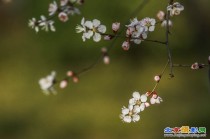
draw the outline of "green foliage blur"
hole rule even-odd
[[[98,19],[111,30],[111,24],[116,21],[123,23],[128,22],[130,18],[137,17],[140,19],[146,17],[155,17],[159,10],[165,10],[167,5],[168,0],[148,0],[141,10],[135,16],[131,17],[131,14],[144,0],[87,0],[80,8],[82,14],[78,16],[71,16],[67,23],[61,23],[56,19],[55,25],[57,30],[56,33],[47,33],[42,31],[37,34],[27,26],[28,20],[34,17],[38,18],[42,14],[47,15],[48,5],[53,0],[13,0],[9,3],[0,2],[0,97],[0,139],[163,139],[163,131],[165,127],[193,126],[197,127],[202,126],[207,127],[207,137],[210,129],[210,84],[208,78],[208,68],[197,71],[185,68],[174,68],[175,78],[169,80],[168,75],[169,71],[166,72],[157,90],[164,102],[159,105],[153,105],[141,113],[141,122],[128,124],[122,123],[119,117],[122,106],[127,106],[129,98],[131,97],[133,91],[140,91],[142,94],[154,87],[153,77],[160,73],[167,60],[167,55],[166,48],[162,45],[149,42],[144,42],[139,45],[133,45],[129,51],[123,51],[121,47],[122,39],[118,39],[110,53],[111,61],[110,65],[104,65],[103,61],[90,71],[82,76],[78,84],[70,83],[67,89],[62,90],[57,87],[58,94],[46,97],[42,92],[38,84],[38,80],[48,74],[55,69],[60,79],[64,76],[67,70],[79,70],[89,65],[95,61],[100,54],[101,47],[109,46],[112,42],[103,41],[96,43],[91,40],[86,42],[82,42],[81,34],[75,34],[75,26],[80,23],[82,17],[89,19]],[[173,28],[171,29],[170,44],[174,63],[181,64],[191,64],[195,62],[207,63],[207,59],[210,54],[210,13],[210,0],[179,0],[185,6],[185,10],[180,15],[173,18]],[[149,34],[149,39],[165,40],[164,29],[158,26],[154,32]]]

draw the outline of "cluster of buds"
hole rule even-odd
[[[49,14],[49,18],[46,18],[46,17],[42,15],[40,20],[38,20],[35,18],[30,19],[28,25],[37,32],[39,32],[40,29],[39,28],[43,29],[41,30],[50,31],[48,30],[55,32],[55,27],[53,26],[54,22],[52,19],[56,14],[58,15],[58,19],[63,22],[67,22],[69,19],[69,15],[71,15],[80,14],[80,10],[74,6],[77,4],[79,4],[80,5],[84,3],[84,0],[60,0],[60,2],[59,6],[55,0],[54,2],[49,4],[49,9],[48,7]]]
[[[101,50],[103,58],[104,65],[105,63],[106,65],[110,63],[110,58],[108,54],[107,48],[103,47]]]
[[[140,120],[140,113],[146,108],[150,106],[150,104],[156,104],[156,103],[158,104],[163,101],[161,97],[158,96],[156,92],[148,92],[142,95],[141,96],[139,92],[133,92],[133,97],[129,100],[129,104],[127,109],[125,106],[122,109],[122,114],[120,114],[120,118],[123,122],[127,123],[136,122]],[[150,99],[150,103],[148,101],[147,103],[148,97],[152,97]]]
[[[166,27],[167,25],[166,15],[165,12],[161,11],[160,10],[157,14],[157,19],[161,22],[161,26],[164,27]],[[168,20],[168,26],[170,27],[172,27],[173,24],[171,20]]]
[[[197,63],[195,63],[191,65],[191,69],[196,70],[201,69],[205,67],[205,64],[200,64],[196,62]]]
[[[116,22],[112,24],[112,30],[114,34],[115,35],[112,35],[108,34],[110,35],[105,35],[104,38],[104,40],[109,40],[113,39],[118,32],[120,28],[120,23],[118,22]]]
[[[63,89],[67,87],[68,85],[69,79],[72,78],[72,80],[74,83],[78,83],[79,82],[79,78],[78,77],[75,73],[76,72],[70,71],[69,70],[66,74],[67,78],[61,81],[60,84],[60,88]]]

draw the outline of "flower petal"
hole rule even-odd
[[[95,33],[93,37],[93,39],[95,42],[99,42],[101,39],[101,35],[99,33]]]

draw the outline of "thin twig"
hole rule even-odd
[[[97,60],[92,64],[85,68],[84,68],[80,71],[76,73],[78,77],[79,76],[80,76],[84,73],[89,71],[93,68],[102,60],[103,56],[102,54],[99,56],[98,56]],[[146,4],[150,1],[147,0],[144,0],[137,8],[131,15],[131,17],[136,15],[136,13],[140,12],[145,5]],[[107,47],[107,53],[109,53],[113,47],[117,39],[117,37],[115,37],[112,42],[110,46]],[[118,34],[120,35],[121,33],[122,35],[123,29],[126,27],[122,28]],[[103,34],[106,35],[110,35],[108,34]],[[126,20],[126,22],[125,25],[127,22]]]
[[[160,80],[156,83],[153,89],[149,95],[153,93],[158,86],[161,80],[163,75],[164,75],[165,72],[169,63],[171,62],[168,60],[165,66],[164,67],[164,68],[159,76],[160,76]]]
[[[188,68],[189,68],[193,65],[180,64],[173,64],[173,67]],[[210,65],[208,64],[199,64],[203,67],[208,67]]]

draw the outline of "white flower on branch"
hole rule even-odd
[[[154,93],[150,100],[150,103],[153,104],[157,103],[158,104],[163,101],[161,97],[160,97],[156,94]]]
[[[90,39],[93,35],[93,39],[95,42],[99,42],[101,39],[101,34],[104,34],[106,31],[106,27],[105,25],[101,25],[101,22],[99,20],[95,19],[92,21],[85,21],[84,17],[81,22],[81,25],[77,25],[76,28],[76,32],[78,33],[82,33],[83,31],[83,35],[82,38],[84,42],[86,39]]]
[[[169,5],[167,8],[168,11],[170,11],[170,16],[177,15],[179,15],[181,12],[182,11],[184,10],[184,6],[179,3],[180,2],[177,2],[173,3],[173,5]]]
[[[41,88],[46,95],[49,95],[51,91],[53,94],[56,94],[56,92],[53,87],[54,82],[55,82],[56,73],[54,70],[52,73],[44,78],[42,78],[39,80],[39,84]]]
[[[39,26],[37,25],[39,25],[36,19],[35,18],[31,18],[33,19],[29,20],[28,26],[32,28],[33,30],[34,28],[36,32],[39,32]]]
[[[140,21],[143,27],[145,27],[145,31],[150,31],[150,32],[154,31],[155,27],[156,21],[155,19],[146,17],[147,18],[145,18]]]
[[[50,30],[54,32],[56,31],[56,30],[53,24],[54,24],[54,21],[50,20],[46,20],[48,19],[46,17],[42,15],[41,18],[41,20],[39,22],[39,26],[42,27],[42,30],[49,31]]]
[[[129,105],[128,108],[124,107],[122,109],[122,114],[120,115],[120,119],[121,118],[123,122],[127,123],[131,123],[132,121],[135,122],[139,121],[140,119],[140,115],[139,117],[138,113],[134,112],[134,107],[131,105]]]
[[[129,104],[134,106],[135,107],[135,111],[137,112],[144,111],[145,107],[148,107],[149,105],[149,103],[147,101],[147,95],[146,94],[140,95],[140,93],[138,92],[134,92],[133,95],[133,99],[132,97],[129,101]]]
[[[50,17],[51,16],[53,15],[57,12],[58,8],[56,1],[54,1],[54,2],[49,4],[49,9],[48,9]]]

